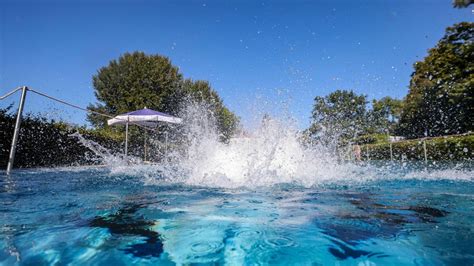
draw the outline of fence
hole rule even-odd
[[[382,143],[361,145],[357,148],[353,145],[348,146],[345,150],[345,160],[358,160],[356,157],[360,160],[368,161],[373,160],[389,160],[393,161],[398,160],[413,160],[424,161],[427,165],[430,160],[470,160],[474,159],[474,133],[470,132],[469,133],[452,135],[437,137],[430,137]],[[358,149],[360,149],[360,154],[357,156]]]
[[[355,146],[348,146],[342,151],[341,158],[348,160],[393,160],[424,160],[425,164],[430,160],[472,160],[474,157],[474,133],[463,134],[438,137],[433,137],[375,144],[367,144],[359,146],[359,151],[357,155],[353,154]],[[108,118],[114,118],[111,115],[90,110],[67,102],[30,88],[23,86],[9,92],[0,98],[2,100],[21,90],[22,91],[13,134],[10,152],[8,159],[7,174],[9,174],[13,166],[14,162],[16,148],[19,137],[23,108],[25,103],[27,91],[29,91],[45,98],[76,109]],[[150,131],[155,131],[155,129],[137,123],[131,122],[129,123]],[[167,142],[163,147],[167,148]]]
[[[6,173],[9,174],[13,168],[17,146],[20,134],[20,129],[22,121],[22,115],[26,99],[27,92],[31,92],[45,98],[59,103],[68,106],[85,112],[94,114],[108,118],[114,118],[119,119],[111,115],[90,110],[54,97],[33,89],[24,86],[15,89],[9,92],[2,96],[0,96],[0,100],[3,100],[11,96],[17,92],[21,90],[21,96],[16,117],[11,146],[9,152],[7,168]],[[145,131],[149,131],[156,132],[154,128],[130,121],[126,121],[126,122],[144,129]],[[167,148],[167,144],[165,144],[165,149]]]

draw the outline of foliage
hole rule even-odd
[[[399,120],[403,104],[402,100],[392,98],[387,96],[379,100],[372,100],[372,109],[369,113],[369,131],[376,133],[393,133],[396,127]]]
[[[342,90],[338,90],[324,97],[316,97],[313,109],[312,118],[312,124],[306,133],[310,139],[320,135],[324,135],[330,138],[336,137],[336,141],[340,144],[351,142],[356,142],[371,143],[380,140],[380,136],[386,137],[387,133],[392,133],[399,119],[403,102],[400,100],[389,97],[385,97],[379,100],[373,100],[371,109],[368,108],[366,95],[358,95],[352,91]]]
[[[324,97],[317,96],[314,100],[314,104],[312,114],[312,123],[309,130],[311,135],[316,136],[323,134],[322,135],[336,137],[337,140],[351,139],[357,136],[364,131],[367,120],[367,113],[366,108],[367,100],[365,95],[358,95],[352,91],[342,90],[337,90]]]
[[[471,4],[474,3],[474,0],[453,0],[453,6],[457,8],[463,8],[467,7]]]
[[[78,127],[71,127],[64,123],[46,119],[41,117],[28,114],[23,116],[15,159],[15,167],[43,167],[64,166],[99,163],[98,157],[77,141],[71,134],[78,131],[86,138],[97,142],[111,150],[121,147],[121,140],[112,138],[108,135],[96,131]],[[0,150],[0,167],[5,168],[7,164],[9,155],[16,117],[15,115],[9,113],[10,108],[0,109]]]
[[[474,134],[469,135],[438,137],[426,139],[427,156],[429,160],[474,160]],[[403,159],[412,160],[424,160],[423,139],[418,139],[416,140],[406,140],[392,143],[392,152],[395,160]],[[367,149],[368,147],[370,159],[386,160],[390,159],[390,143],[384,143],[380,144],[370,144],[361,146],[362,156],[363,160],[367,158]]]
[[[238,117],[229,110],[224,104],[222,100],[219,96],[216,91],[211,88],[209,82],[200,80],[196,81],[192,81],[191,79],[188,79],[183,82],[183,88],[185,92],[191,99],[188,100],[203,104],[206,104],[208,108],[211,116],[215,117],[218,130],[221,134],[221,140],[226,141],[231,137],[236,130],[238,125],[239,121]]]
[[[218,122],[218,129],[224,139],[228,139],[233,133],[238,123],[237,117],[229,110],[225,106],[216,91],[212,89],[208,82],[200,81],[184,80],[178,68],[174,66],[168,58],[158,55],[147,55],[142,52],[125,53],[117,60],[112,60],[108,66],[101,68],[93,78],[95,93],[99,103],[89,106],[90,110],[111,114],[120,114],[146,107],[178,116],[181,108],[191,99],[206,103],[212,109],[208,110],[215,115]],[[92,114],[88,118],[91,123],[98,128],[104,128],[106,124],[106,118]],[[135,135],[136,130],[132,130],[131,135]],[[108,129],[112,132],[117,129]]]
[[[429,50],[428,56],[421,62],[417,62],[410,83],[409,93],[403,101],[389,97],[372,101],[372,108],[368,109],[366,103],[366,96],[356,94],[351,91],[343,91],[339,90],[324,97],[316,97],[312,115],[312,124],[308,130],[310,137],[322,132],[341,143],[353,142],[358,136],[374,134],[396,134],[411,138],[464,133],[474,130],[474,23],[463,22],[448,28],[445,35],[439,42],[435,48]],[[377,141],[367,136],[354,141],[366,143]]]
[[[355,138],[353,142],[359,144],[373,144],[386,143],[389,141],[388,136],[389,135],[385,134],[375,133],[376,134],[371,134],[363,135],[359,137]]]
[[[99,103],[89,106],[90,110],[96,111],[109,114],[119,114],[147,107],[176,115],[179,100],[182,96],[182,92],[180,88],[180,84],[182,77],[177,67],[173,66],[168,58],[157,55],[146,55],[142,52],[135,52],[131,54],[127,52],[117,60],[112,60],[108,66],[101,68],[93,78],[93,84],[95,91],[95,95]],[[87,117],[93,125],[99,127],[104,127],[106,124],[106,118],[92,114]]]
[[[430,49],[427,56],[423,61],[415,63],[415,69],[410,82],[409,92],[405,100],[400,120],[398,132],[403,135],[412,138],[426,136],[436,136],[461,133],[474,130],[474,23],[463,22],[447,28],[445,35],[434,48]]]

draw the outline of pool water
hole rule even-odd
[[[329,183],[307,188],[289,184],[278,184],[266,187],[218,188],[193,186],[170,182],[147,184],[139,175],[113,174],[107,169],[75,169],[18,171],[9,177],[0,176],[0,264],[9,265],[85,265],[173,264],[214,265],[392,265],[474,265],[474,178],[469,171],[464,172],[465,178],[461,180],[450,178],[384,178],[346,184]]]

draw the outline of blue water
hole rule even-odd
[[[0,265],[75,265],[184,264],[203,265],[214,264],[243,265],[472,265],[474,261],[474,184],[472,180],[452,181],[453,177],[428,179],[386,179],[339,185],[335,183],[310,188],[288,185],[276,185],[272,187],[231,189],[197,187],[170,183],[146,185],[138,175],[111,175],[107,169],[18,171],[10,177],[0,176]]]

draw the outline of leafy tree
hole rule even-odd
[[[399,133],[408,137],[436,136],[450,134],[461,133],[474,130],[474,23],[463,22],[447,28],[445,35],[434,48],[430,49],[423,61],[414,64],[415,69],[411,77],[409,92],[406,97],[399,124]]]
[[[166,112],[173,114],[177,114],[177,103],[182,95],[180,84],[182,77],[177,67],[173,66],[168,58],[157,55],[147,55],[142,52],[135,52],[131,54],[127,52],[117,60],[112,60],[109,65],[100,69],[97,74],[93,76],[93,84],[95,91],[95,95],[99,103],[87,107],[91,110],[111,114],[119,114],[146,107]],[[92,114],[90,114],[87,119],[95,126],[102,127],[106,125],[106,118]]]
[[[358,95],[352,91],[342,90],[337,90],[324,97],[316,96],[312,114],[312,123],[309,129],[310,133],[313,137],[319,137],[323,139],[335,139],[338,141],[349,140],[355,138],[366,130],[367,120],[367,113],[366,109],[367,99],[366,95]]]
[[[200,81],[184,80],[178,68],[174,66],[168,58],[158,55],[147,55],[141,51],[132,53],[126,53],[117,60],[112,60],[109,65],[100,69],[97,74],[93,76],[93,83],[98,104],[88,106],[89,110],[110,114],[119,114],[146,107],[175,115],[179,115],[180,110],[184,103],[191,98],[206,103],[210,110],[216,117],[218,124],[218,129],[224,139],[228,139],[235,129],[238,119],[232,112],[225,107],[217,92],[212,89],[207,81]],[[105,127],[107,118],[90,113],[88,120],[95,126],[99,128]]]
[[[474,3],[474,0],[454,0],[453,2],[453,6],[457,8],[463,8],[468,7],[470,4]]]
[[[369,113],[369,126],[371,133],[393,133],[397,124],[399,120],[403,104],[402,100],[392,98],[388,96],[378,100],[372,100],[372,109]]]
[[[183,83],[183,89],[188,96],[194,101],[200,103],[204,103],[207,105],[211,115],[216,119],[216,123],[219,131],[221,135],[221,140],[226,141],[231,137],[237,128],[239,121],[236,115],[231,112],[224,104],[222,100],[219,96],[216,91],[211,88],[209,82],[200,80],[196,81],[192,81],[191,79],[186,79]]]

